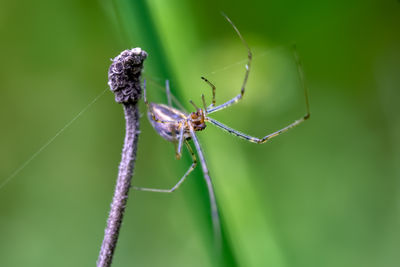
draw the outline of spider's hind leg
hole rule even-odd
[[[143,85],[143,99],[147,108],[151,115],[153,120],[156,122],[161,123],[173,123],[173,121],[167,121],[159,120],[155,115],[152,108],[151,108],[150,104],[147,99],[146,94],[146,81],[144,78]]]
[[[178,127],[179,131],[178,141],[174,143],[176,154],[176,159],[180,159],[181,158],[182,150],[182,146],[184,139],[184,126],[182,122],[180,122]],[[174,139],[176,139],[175,134],[175,132],[173,132]]]
[[[197,160],[192,148],[191,147],[189,143],[185,139],[185,146],[186,144],[188,150],[191,155],[193,162],[192,164],[187,171],[183,176],[172,188],[168,189],[145,188],[143,187],[132,187],[136,190],[143,191],[157,192],[166,193],[171,193],[178,189],[180,185],[184,182],[186,178],[195,168],[197,164]]]

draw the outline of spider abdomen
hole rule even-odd
[[[186,121],[188,115],[177,109],[168,106],[163,104],[159,104],[151,103],[150,106],[151,111],[148,112],[148,118],[151,124],[158,134],[162,137],[168,141],[173,142],[177,142],[179,138],[181,127],[184,127],[184,138],[186,139],[190,138],[190,133],[187,128]],[[153,114],[156,119],[154,121]]]

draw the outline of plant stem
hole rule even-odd
[[[137,103],[141,96],[141,91],[140,76],[144,60],[147,56],[146,52],[137,47],[133,49],[124,51],[114,59],[109,71],[109,84],[111,89],[115,94],[116,101],[123,104],[126,123],[126,133],[122,153],[122,158],[119,167],[119,171],[113,199],[111,204],[111,208],[108,219],[104,237],[97,263],[97,267],[106,267],[111,266],[113,256],[119,236],[119,232],[122,222],[123,216],[127,202],[132,176],[134,169],[136,157],[137,144],[139,133],[139,112]]]
[[[124,108],[126,123],[126,133],[121,162],[119,168],[119,172],[114,195],[105,231],[104,238],[97,263],[97,266],[111,266],[112,259],[117,242],[122,221],[128,197],[129,190],[131,185],[131,180],[134,169],[136,157],[137,144],[139,132],[139,111],[136,104],[124,104]]]

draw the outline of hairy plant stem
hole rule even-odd
[[[111,266],[112,259],[117,242],[128,197],[129,190],[131,186],[131,180],[134,169],[136,157],[137,144],[139,133],[139,112],[137,104],[124,104],[124,108],[126,123],[126,133],[125,140],[122,152],[122,159],[119,168],[119,172],[114,195],[108,219],[103,242],[101,248],[97,264],[98,267]]]
[[[126,133],[122,153],[122,158],[119,167],[119,171],[114,194],[102,244],[97,262],[97,267],[107,267],[111,266],[114,253],[117,243],[124,213],[128,198],[129,190],[131,186],[131,181],[134,170],[139,132],[139,116],[138,101],[141,97],[142,88],[140,82],[140,77],[144,61],[148,54],[139,48],[124,51],[114,59],[109,69],[108,77],[110,89],[114,92],[116,102],[123,104],[126,123]]]

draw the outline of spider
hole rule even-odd
[[[166,90],[168,105],[163,104],[149,103],[146,96],[146,82],[144,79],[143,94],[143,98],[148,110],[148,118],[152,126],[161,137],[174,144],[176,153],[176,158],[180,159],[184,143],[192,157],[193,163],[179,181],[171,189],[162,189],[139,187],[134,187],[135,190],[168,193],[173,193],[184,182],[187,177],[195,168],[197,164],[197,158],[191,146],[188,141],[191,139],[195,145],[209,193],[214,234],[218,239],[221,235],[219,216],[213,186],[202,150],[200,144],[196,135],[196,131],[203,131],[206,127],[206,123],[210,123],[223,130],[238,137],[253,143],[262,144],[298,125],[306,120],[310,117],[308,96],[306,87],[304,86],[303,75],[296,52],[295,54],[301,81],[303,83],[306,102],[306,115],[297,120],[285,127],[261,138],[253,137],[231,128],[208,116],[210,114],[222,110],[240,101],[243,97],[251,67],[252,57],[252,53],[248,45],[235,25],[225,14],[223,14],[243,43],[247,50],[248,58],[243,82],[241,88],[240,93],[225,103],[216,106],[216,87],[209,81],[205,78],[201,77],[212,89],[212,103],[207,107],[204,94],[202,96],[203,107],[199,108],[192,100],[188,101],[194,106],[195,111],[188,114],[172,106],[170,89],[168,79],[166,82]]]

